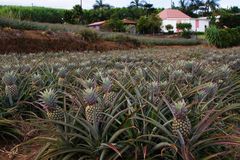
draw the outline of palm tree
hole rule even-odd
[[[134,7],[138,8],[143,6],[143,3],[147,3],[143,0],[134,0],[130,2],[130,7]]]
[[[102,8],[109,9],[110,7],[110,5],[109,4],[105,4],[104,5],[103,0],[96,0],[96,2],[93,6],[94,9],[104,9]]]
[[[211,8],[211,11],[215,11],[219,6],[219,3],[217,3],[221,0],[206,0],[205,5],[207,9],[208,14],[210,11]]]

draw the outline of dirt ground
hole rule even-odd
[[[121,44],[113,42],[107,41],[99,41],[94,43],[90,43],[86,41],[82,40],[82,38],[78,35],[72,34],[74,33],[60,32],[37,31],[25,30],[19,30],[7,28],[0,29],[0,54],[11,53],[34,53],[39,52],[62,51],[80,51],[91,50],[104,51],[122,49],[130,49],[136,47],[127,43]]]

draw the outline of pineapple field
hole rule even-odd
[[[54,160],[174,160],[211,160],[224,159],[229,160],[240,159],[240,57],[240,47],[225,49],[217,49],[203,46],[183,47],[169,47],[138,49],[119,51],[96,52],[92,51],[78,52],[57,52],[30,54],[14,54],[0,55],[0,74],[2,78],[0,86],[0,159],[5,159]]]

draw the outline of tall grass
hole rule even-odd
[[[64,17],[64,9],[57,9],[41,7],[31,7],[13,6],[0,6],[0,17],[10,18],[22,20],[26,20],[33,21],[42,22],[57,23],[61,23],[63,22],[62,18]]]

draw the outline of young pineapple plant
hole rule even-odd
[[[173,117],[172,130],[174,135],[178,136],[178,132],[180,132],[184,139],[186,139],[188,138],[191,131],[191,123],[187,115],[188,109],[187,111],[186,104],[184,101],[179,101],[181,102],[174,103],[174,105],[172,105],[172,110],[174,118]]]
[[[102,87],[104,94],[103,98],[106,105],[108,106],[112,106],[117,96],[116,92],[113,92],[112,89],[112,83],[110,79],[108,78],[110,77],[105,77],[107,78],[102,78],[102,83],[103,81]]]
[[[33,74],[32,79],[31,77],[32,83],[32,88],[35,90],[37,90],[41,88],[41,86],[42,88],[44,84],[41,76],[39,73],[35,73],[37,74]]]
[[[46,111],[47,111],[47,115],[50,120],[63,121],[64,119],[64,113],[61,107],[57,105],[57,94],[55,90],[51,89],[46,89],[45,91],[41,92],[40,99],[41,104]]]
[[[206,87],[205,87],[197,93],[196,97],[195,99],[199,101],[206,100],[208,100],[214,97],[217,92],[218,88],[217,84],[212,82],[208,82],[210,83],[207,83]]]
[[[65,85],[66,83],[66,78],[68,71],[66,68],[62,67],[62,69],[61,67],[58,73],[58,85],[61,86]]]
[[[5,84],[5,92],[8,97],[10,104],[13,105],[13,100],[17,99],[18,95],[18,88],[16,84],[17,79],[15,74],[12,70],[11,72],[6,72],[3,77],[2,79]]]
[[[100,113],[104,111],[104,109],[98,101],[98,96],[94,89],[92,88],[88,88],[84,90],[84,98],[86,105],[85,110],[85,114],[87,121],[91,122],[89,123],[94,123],[94,122],[98,123],[102,121],[103,115]]]
[[[149,96],[150,100],[154,103],[153,104],[157,106],[159,103],[160,105],[160,86],[159,82],[155,81],[148,83],[147,87],[149,94]]]

